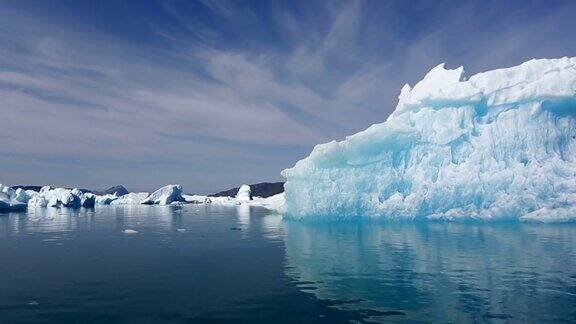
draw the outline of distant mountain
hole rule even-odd
[[[40,190],[43,186],[33,185],[17,185],[10,187],[12,188],[16,190],[16,189],[20,188],[24,190],[30,190],[34,191],[39,192]],[[82,192],[94,192],[88,189],[78,189]],[[69,189],[74,189],[72,188],[66,188]]]
[[[104,191],[104,194],[115,194],[118,196],[122,196],[128,194],[129,192],[125,187],[121,185],[117,185],[117,186],[112,187]]]
[[[264,182],[262,183],[252,184],[250,185],[251,191],[251,196],[257,196],[265,198],[284,192],[284,182],[276,182],[272,183]],[[236,187],[231,189],[223,191],[210,195],[208,195],[214,197],[227,196],[234,197],[237,193],[240,187]]]
[[[43,186],[27,185],[19,185],[15,186],[10,187],[15,190],[20,189],[26,190],[30,190],[34,191],[39,192],[42,187]]]

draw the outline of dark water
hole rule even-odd
[[[336,323],[342,322],[539,323],[576,322],[576,224],[549,225],[508,223],[491,224],[421,223],[415,224],[358,222],[354,223],[306,224],[281,219],[262,209],[246,207],[187,206],[183,207],[136,206],[132,207],[104,207],[88,210],[44,209],[34,213],[4,214],[0,217],[0,323],[108,323],[313,322]],[[138,234],[123,234],[124,229],[136,229]]]

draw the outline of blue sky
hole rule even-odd
[[[244,183],[281,180],[280,171],[306,156],[315,144],[341,138],[384,120],[393,110],[403,83],[415,84],[431,68],[445,61],[448,67],[464,66],[469,75],[486,70],[516,65],[531,58],[576,56],[576,1],[170,1],[47,1],[0,1],[0,182],[7,184],[45,184],[99,189],[122,183],[132,190],[151,190],[168,183],[181,183],[188,192],[209,193]]]

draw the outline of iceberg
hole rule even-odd
[[[9,187],[0,184],[0,213],[5,212],[13,212],[26,210],[27,202],[28,198],[26,192],[21,189],[15,190]]]
[[[239,202],[249,202],[251,199],[251,190],[250,186],[246,185],[242,185],[239,189],[236,195],[236,200]]]
[[[149,195],[149,193],[145,192],[142,192],[138,193],[130,193],[126,194],[111,202],[112,205],[137,205],[142,203]]]
[[[72,189],[72,190],[64,188],[52,188],[48,186],[44,186],[39,192],[27,191],[25,192],[27,197],[26,201],[29,208],[46,207],[66,207],[70,208],[89,207],[94,207],[92,195],[94,194],[84,193],[80,190],[76,188]]]
[[[185,200],[187,203],[194,204],[209,204],[212,202],[210,197],[202,195],[191,195],[183,194],[182,196]]]
[[[10,198],[18,202],[26,204],[31,197],[31,195],[26,191],[20,188],[19,188],[14,191],[12,196]]]
[[[168,185],[161,188],[154,192],[141,202],[143,204],[149,204],[168,205],[172,203],[179,202],[187,202],[182,196],[182,187],[179,185]]]
[[[33,196],[28,202],[27,204],[28,208],[47,207],[48,203],[48,200],[42,195],[38,195],[40,194]]]
[[[0,184],[0,192],[4,193],[6,196],[11,197],[15,192],[15,190],[10,187]]]
[[[95,207],[96,201],[96,195],[95,195],[91,193],[84,193],[81,197],[81,204],[80,202],[81,207],[90,208],[91,208]]]
[[[250,204],[252,206],[260,206],[267,209],[274,211],[278,213],[286,213],[285,200],[285,195],[283,192],[266,198],[254,197]]]
[[[62,206],[65,207],[76,208],[81,206],[81,198],[76,194],[79,193],[72,190],[70,191],[66,190],[61,193],[59,200]]]
[[[115,200],[119,197],[114,194],[105,194],[107,195],[97,196],[96,195],[95,202],[98,205],[109,205]]]
[[[316,146],[309,156],[281,173],[286,178],[285,193],[287,213],[292,218],[340,219],[372,217],[402,219],[506,219],[552,221],[576,220],[576,58],[531,60],[515,67],[480,73],[466,79],[463,67],[451,70],[442,64],[434,68],[412,88],[408,84],[402,88],[396,110],[382,123],[376,124],[339,142],[334,141]]]

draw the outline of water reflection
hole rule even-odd
[[[43,208],[31,209],[26,213],[12,213],[0,215],[0,237],[17,236],[29,234],[74,233],[78,232],[91,231],[98,229],[121,231],[125,229],[143,228],[153,232],[172,232],[184,227],[184,215],[194,215],[196,207],[131,205],[123,205],[111,206],[99,206],[94,209],[86,208],[75,209],[67,208]]]
[[[263,305],[274,305],[275,293],[285,294],[285,310],[291,313],[295,298],[311,298],[313,305],[331,305],[337,312],[336,318],[372,319],[377,321],[468,322],[492,322],[498,320],[521,322],[558,322],[576,317],[576,225],[511,224],[389,223],[344,223],[310,224],[288,221],[261,208],[242,205],[235,207],[189,205],[185,206],[101,206],[94,209],[65,209],[47,208],[0,216],[0,239],[9,237],[0,244],[0,259],[11,259],[10,268],[19,261],[20,267],[36,268],[34,262],[46,256],[43,266],[58,278],[63,269],[87,262],[93,266],[105,259],[119,269],[131,269],[147,276],[143,283],[156,282],[154,297],[171,279],[188,299],[220,286],[212,297],[241,293],[251,296],[258,289]],[[18,271],[22,279],[12,285],[12,294],[16,295],[22,290],[21,285],[35,278],[36,272]],[[138,279],[129,277],[123,283],[104,278],[115,285],[128,285]],[[90,269],[79,271],[72,268],[66,276],[80,276]],[[129,237],[121,232],[128,227],[140,233]],[[65,282],[56,280],[40,280],[37,285]],[[13,272],[5,266],[4,278]],[[90,276],[98,277],[102,273],[91,271]],[[190,294],[191,288],[206,285]],[[169,259],[155,263],[158,257]],[[192,280],[186,286],[179,281]],[[104,290],[103,298],[112,294]],[[316,310],[306,315],[317,316]],[[28,285],[35,295],[34,285]],[[212,277],[221,270],[220,277]],[[254,299],[245,302],[251,306]],[[176,269],[182,272],[169,274]]]
[[[274,240],[282,239],[284,235],[283,220],[282,215],[278,214],[269,214],[263,217],[261,222],[262,226],[262,232],[265,237],[269,239]]]
[[[236,208],[238,220],[239,224],[246,229],[249,229],[250,225],[250,218],[251,212],[250,207],[249,205],[241,204],[243,205],[238,205]]]
[[[309,291],[322,300],[329,300],[341,303],[339,309],[364,310],[378,320],[411,320],[452,322],[491,321],[499,319],[530,322],[576,319],[576,227],[572,225],[510,224],[453,224],[441,223],[411,224],[387,223],[304,224],[287,220],[284,225],[288,275],[298,280],[302,290]]]

